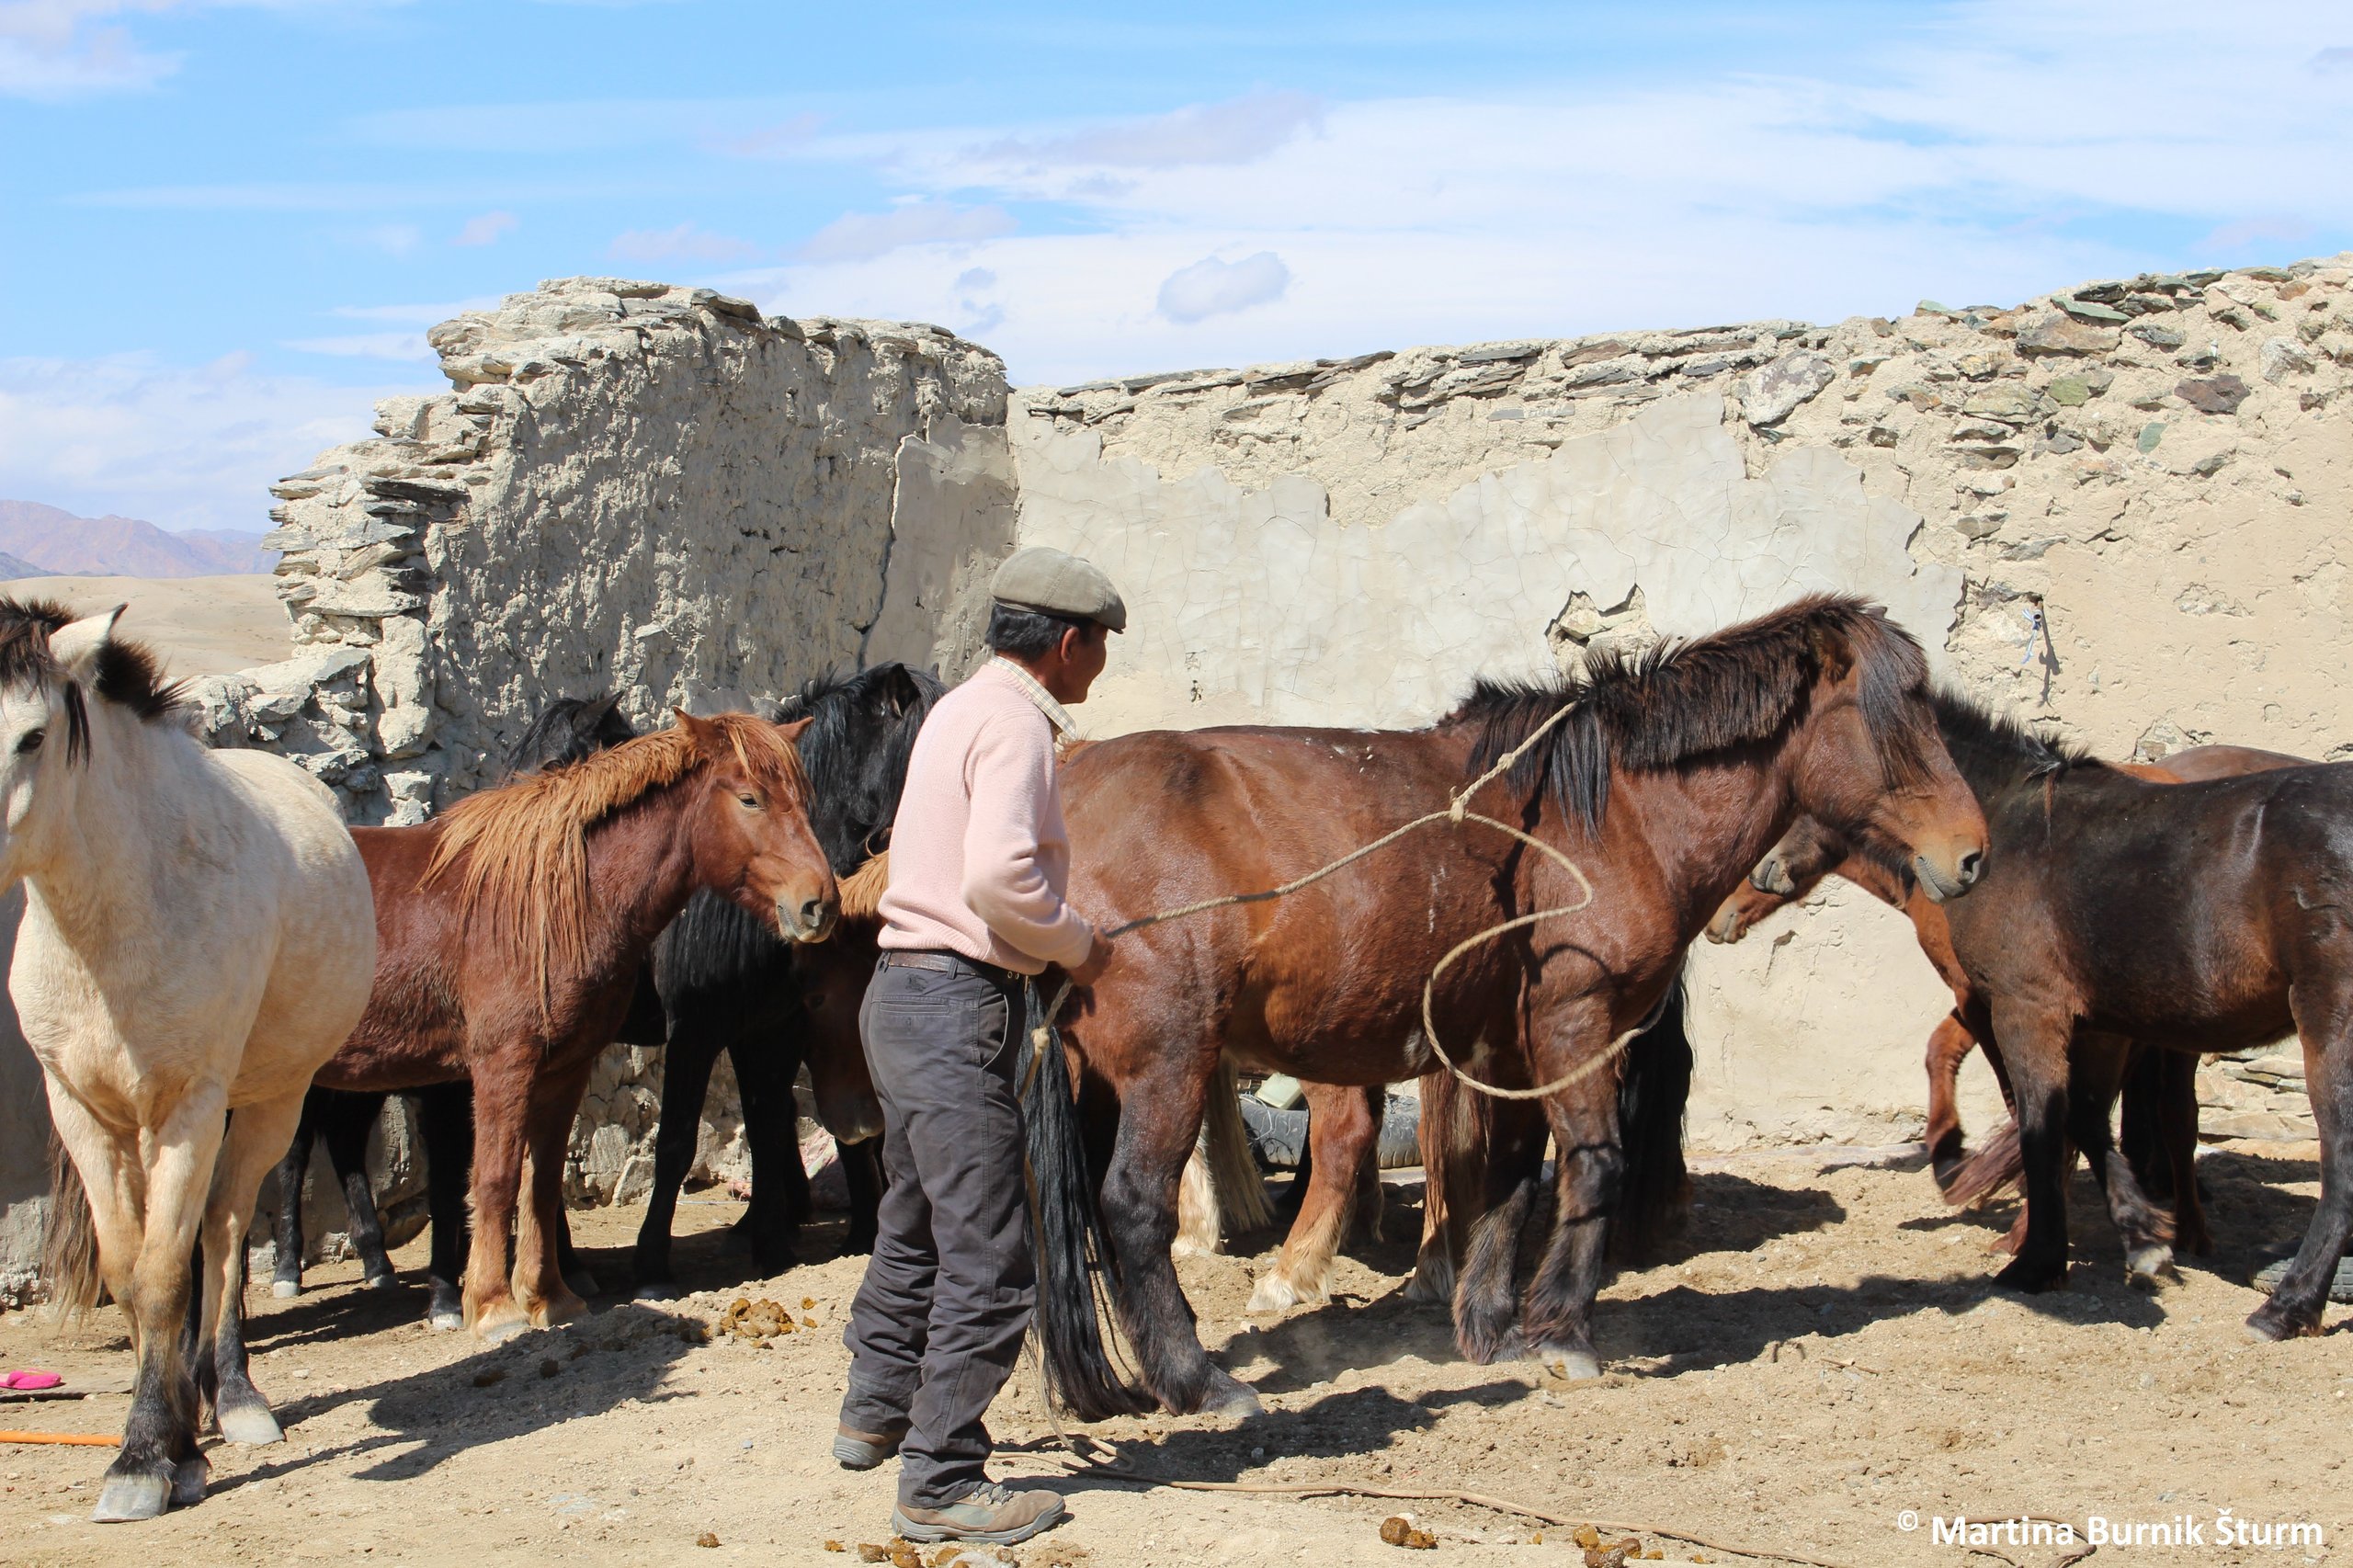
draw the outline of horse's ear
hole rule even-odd
[[[1834,684],[1844,681],[1854,669],[1856,663],[1855,653],[1847,638],[1836,631],[1817,627],[1813,633],[1813,649],[1824,678]]]
[[[801,737],[813,724],[813,718],[804,717],[800,719],[778,724],[779,734],[788,743],[796,744]]]
[[[904,662],[893,665],[888,687],[888,693],[893,717],[903,717],[921,704],[921,689],[911,669]]]
[[[709,756],[717,756],[720,749],[717,727],[708,721],[696,718],[682,708],[673,708],[678,728],[693,740],[698,748]]]
[[[85,686],[93,684],[103,654],[111,641],[115,623],[128,606],[119,603],[112,609],[71,622],[50,634],[49,646],[52,657],[69,677]]]

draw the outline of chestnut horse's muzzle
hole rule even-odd
[[[1915,854],[1913,860],[1913,869],[1922,889],[1933,902],[1940,903],[1966,893],[1982,874],[1984,858],[1984,850],[1972,849],[1960,856],[1949,869],[1938,866],[1932,857],[1924,852]]]
[[[808,943],[822,941],[830,936],[837,920],[838,903],[833,896],[804,899],[797,906],[784,899],[779,899],[774,908],[779,930],[790,941]]]

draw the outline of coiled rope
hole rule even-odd
[[[1459,827],[1472,823],[1499,832],[1547,856],[1578,882],[1582,895],[1575,903],[1536,911],[1495,925],[1455,945],[1433,968],[1425,983],[1422,1005],[1425,1036],[1434,1054],[1457,1080],[1480,1094],[1500,1099],[1530,1100],[1547,1097],[1584,1080],[1613,1062],[1650,1020],[1617,1037],[1608,1050],[1542,1086],[1518,1090],[1476,1080],[1449,1055],[1439,1039],[1434,1017],[1435,987],[1445,971],[1467,953],[1504,934],[1549,919],[1581,913],[1596,901],[1595,888],[1584,870],[1563,851],[1510,824],[1467,809],[1475,793],[1507,772],[1575,708],[1574,699],[1564,704],[1475,780],[1450,794],[1449,805],[1422,815],[1302,876],[1271,889],[1219,896],[1141,916],[1108,929],[1104,935],[1111,940],[1151,926],[1209,911],[1277,900],[1304,889],[1429,826],[1444,823]],[[1058,1018],[1074,985],[1066,976],[1032,1028],[1031,1074],[1050,1042]]]

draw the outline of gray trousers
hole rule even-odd
[[[935,1509],[954,1503],[983,1480],[992,1444],[982,1419],[1017,1360],[1035,1300],[1020,1115],[1013,1074],[1026,1011],[1019,986],[959,959],[954,971],[879,966],[861,1006],[861,1033],[884,1115],[883,1162],[889,1183],[880,1207],[878,1238],[844,1336],[853,1357],[841,1422],[855,1430],[883,1436],[904,1428],[899,1493],[901,1506]]]

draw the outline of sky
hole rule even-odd
[[[1017,384],[1507,337],[1908,312],[1916,300],[2006,303],[2096,277],[2334,255],[2353,236],[2353,9],[2279,0],[1756,0],[1542,5],[1189,0],[1184,6],[809,5],[766,0],[0,0],[0,495],[186,527],[266,528],[267,483],[367,428],[376,397],[442,389],[424,329],[550,277],[598,273],[714,286],[778,312],[929,320],[1001,352]]]

